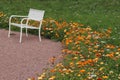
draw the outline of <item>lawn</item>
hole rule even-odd
[[[120,38],[119,39],[120,23],[120,5],[120,1],[118,0],[83,0],[85,1],[81,0],[74,1],[72,0],[39,0],[40,1],[36,0],[20,0],[22,1],[16,0],[15,1],[9,0],[3,0],[5,1],[0,1],[0,11],[7,15],[7,19],[11,14],[26,15],[28,14],[29,8],[42,9],[46,11],[45,14],[45,18],[51,17],[52,18],[56,20],[62,19],[68,22],[74,21],[72,22],[77,22],[91,26],[92,28],[96,30],[100,28],[104,28],[105,29],[109,27],[111,27],[113,32],[112,37],[114,40],[111,41],[118,45]],[[2,24],[4,24],[6,28],[7,26],[7,25],[3,23]],[[3,25],[1,26],[4,27]],[[1,22],[0,24],[1,25]]]
[[[5,1],[0,1],[0,27],[8,29],[8,19],[11,14],[27,15],[29,8],[41,9],[45,10],[45,14],[42,31],[42,35],[48,38],[60,41],[65,45],[64,50],[62,50],[64,61],[56,65],[54,65],[55,67],[46,73],[41,74],[38,78],[41,80],[41,77],[45,79],[45,75],[50,80],[55,80],[53,79],[60,80],[105,80],[103,79],[110,80],[119,80],[120,78],[120,47],[120,1],[118,0],[33,0],[20,0],[22,1],[17,0],[11,1],[13,0],[3,0]],[[36,34],[36,32],[32,32],[30,33]],[[49,74],[50,71],[53,73]],[[50,78],[48,77],[53,76]]]

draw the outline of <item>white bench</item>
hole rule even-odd
[[[26,36],[28,36],[27,30],[28,28],[31,29],[38,29],[39,31],[38,30],[39,34],[39,41],[41,41],[41,28],[42,22],[44,15],[45,10],[44,12],[44,10],[40,10],[32,9],[30,8],[28,16],[12,15],[10,16],[9,21],[9,30],[8,37],[10,37],[11,29],[11,25],[18,27],[20,27],[20,40],[19,41],[21,44],[22,40],[22,29],[25,28],[26,28]],[[36,26],[32,26],[28,25],[29,20],[39,21],[39,26],[38,27]],[[14,17],[22,18],[20,22],[21,23],[18,23],[12,22],[12,18],[16,18]],[[26,23],[23,23],[23,21],[25,21],[26,19]]]

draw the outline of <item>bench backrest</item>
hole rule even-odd
[[[30,19],[39,21],[43,19],[44,13],[46,11],[42,10],[30,9],[29,11],[28,18]]]

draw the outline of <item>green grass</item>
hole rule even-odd
[[[23,15],[27,15],[29,8],[42,9],[46,11],[45,14],[45,18],[51,17],[58,20],[61,19],[62,19],[69,22],[71,21],[78,22],[88,25],[90,25],[92,28],[97,30],[98,29],[102,27],[102,28],[106,28],[111,27],[113,29],[113,33],[115,33],[116,34],[112,34],[114,38],[115,37],[120,38],[116,33],[120,34],[119,32],[115,32],[118,31],[120,31],[120,12],[120,0],[33,0],[14,0],[16,1],[10,0],[3,0],[5,1],[0,1],[0,11],[2,11],[7,15],[8,19],[10,15],[14,14]],[[5,26],[7,26],[6,24]]]
[[[4,12],[9,15],[14,14],[16,14],[27,15],[29,8],[31,8],[42,9],[46,11],[45,16],[46,17],[51,17],[55,19],[57,19],[61,18],[68,21],[74,21],[79,22],[93,26],[115,26],[113,25],[117,26],[120,25],[119,20],[120,22],[120,1],[118,0],[75,0],[77,1],[71,0],[38,0],[40,1],[36,0],[20,0],[22,1],[16,0],[15,1],[9,0],[10,1],[4,0],[4,1],[0,1],[0,7],[1,11],[5,11]]]
[[[111,27],[113,29],[113,33],[112,36],[117,38],[116,42],[119,38],[120,40],[119,34],[120,28],[120,6],[120,0],[33,0],[20,0],[22,1],[17,0],[13,1],[14,0],[3,0],[5,1],[0,1],[0,11],[2,11],[7,15],[8,19],[10,15],[14,14],[23,15],[27,15],[29,8],[42,9],[46,11],[45,14],[45,18],[51,17],[57,20],[62,19],[69,22],[71,21],[75,22],[79,22],[84,24],[89,25],[94,29],[96,30],[100,28],[105,28]],[[4,24],[6,28],[6,26],[8,25]],[[111,41],[114,42],[116,41]],[[3,28],[3,25],[2,26]]]
[[[46,11],[45,16],[46,17],[51,17],[55,19],[59,19],[61,18],[67,21],[74,21],[79,22],[90,25],[95,27],[96,26],[118,26],[120,25],[119,20],[120,22],[120,1],[118,0],[25,0],[27,1],[23,0],[19,1],[20,0],[11,1],[13,0],[3,0],[5,1],[0,1],[0,7],[1,11],[3,11],[10,16],[12,14],[16,14],[27,15],[29,8],[31,8],[42,9]]]
[[[105,29],[109,27],[111,27],[113,29],[113,33],[112,36],[116,39],[111,40],[111,42],[114,42],[116,44],[120,43],[119,41],[120,39],[119,35],[120,33],[120,21],[120,0],[13,0],[1,0],[0,3],[0,11],[3,11],[7,16],[8,19],[10,15],[14,14],[23,15],[27,15],[29,8],[42,9],[46,11],[45,13],[45,17],[44,18],[52,17],[52,18],[57,20],[62,19],[68,22],[72,21],[75,22],[83,23],[83,24],[91,26],[93,29],[98,30],[99,28],[103,28]],[[3,23],[1,24],[0,22],[1,27],[6,27],[9,26]]]

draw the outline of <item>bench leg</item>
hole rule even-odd
[[[20,30],[20,39],[19,41],[21,44],[22,40],[22,27]]]
[[[9,28],[8,37],[10,37],[11,27],[10,23],[9,25]]]
[[[41,36],[40,31],[41,33],[40,28],[38,32],[39,32],[39,40],[41,43]]]

